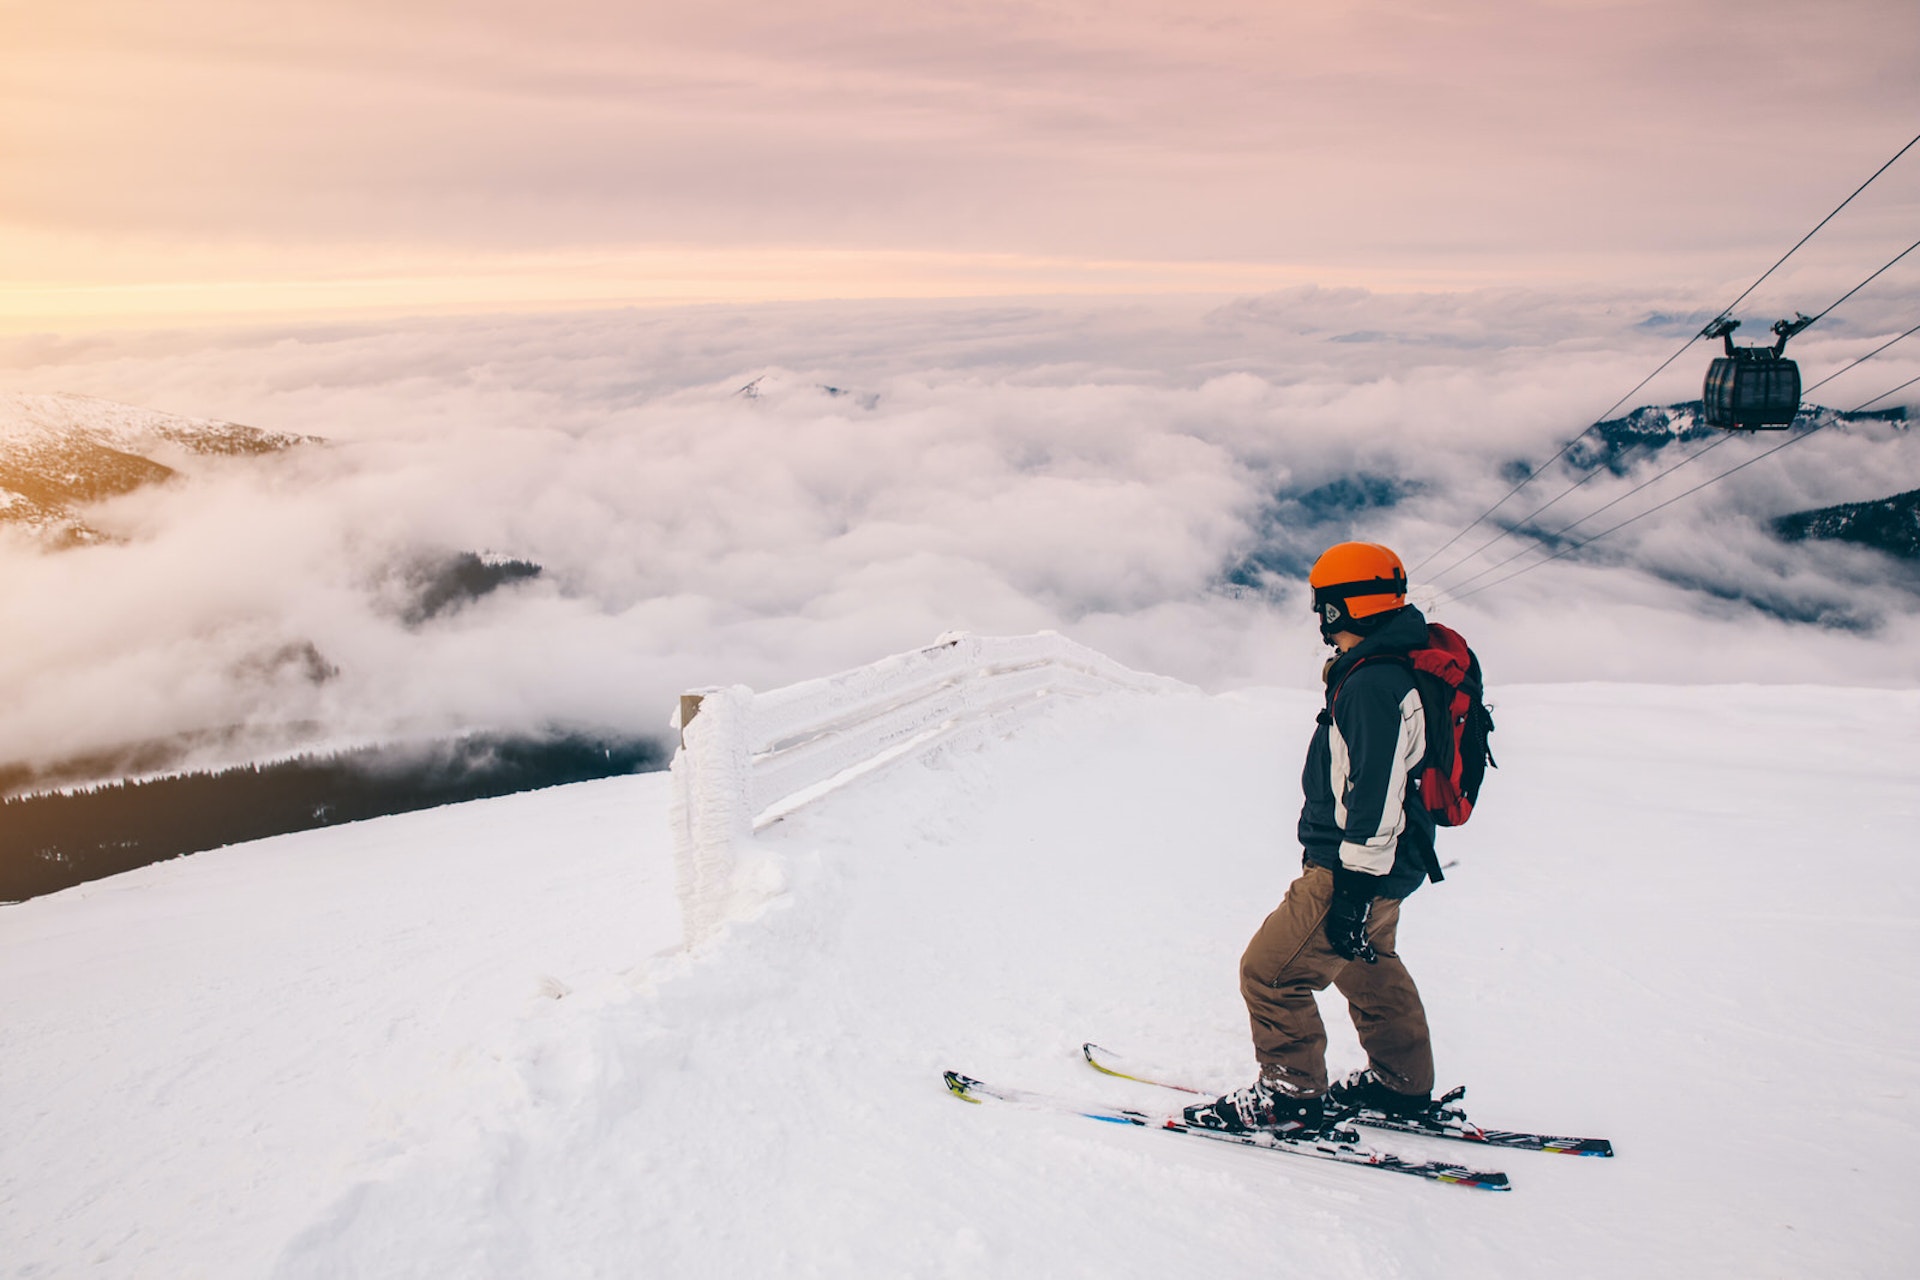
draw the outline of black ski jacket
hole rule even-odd
[[[1411,782],[1426,753],[1425,715],[1412,673],[1406,663],[1389,659],[1425,644],[1426,620],[1418,609],[1406,605],[1352,650],[1338,656],[1327,671],[1327,701],[1308,750],[1302,782],[1305,797],[1297,830],[1306,861],[1331,868],[1342,867],[1380,877],[1376,895],[1403,899],[1426,879],[1425,865],[1433,850],[1435,823]]]

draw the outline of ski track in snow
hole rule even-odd
[[[938,1072],[1157,1108],[1175,1096],[1093,1074],[1078,1059],[1083,1038],[1224,1089],[1254,1070],[1236,984],[1239,949],[1296,871],[1297,774],[1315,699],[1302,691],[1106,699],[1056,708],[991,747],[894,767],[787,819],[757,841],[783,892],[693,956],[678,955],[663,775],[595,783],[276,839],[165,864],[0,911],[0,1275],[375,1276],[1879,1276],[1903,1274],[1920,1239],[1911,1217],[1920,891],[1908,865],[1920,806],[1920,691],[1571,685],[1498,691],[1497,771],[1471,826],[1442,836],[1451,876],[1408,902],[1400,944],[1428,1002],[1443,1085],[1463,1080],[1483,1122],[1613,1138],[1614,1161],[1486,1151],[1381,1133],[1376,1144],[1507,1168],[1516,1190],[1502,1197],[951,1099]],[[1337,996],[1326,1003],[1336,1071],[1362,1061]]]

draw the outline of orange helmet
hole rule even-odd
[[[1371,627],[1365,620],[1401,608],[1406,604],[1407,574],[1401,559],[1390,548],[1374,543],[1344,542],[1327,549],[1314,564],[1308,576],[1322,635],[1328,637],[1339,631],[1363,633]]]

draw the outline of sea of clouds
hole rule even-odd
[[[1215,688],[1312,682],[1323,653],[1294,574],[1322,544],[1350,536],[1388,542],[1417,563],[1508,490],[1515,460],[1541,464],[1687,339],[1710,314],[1655,297],[1492,292],[1418,295],[1307,289],[1232,301],[791,304],[12,340],[0,345],[0,389],[75,393],[327,439],[273,458],[204,461],[177,483],[136,492],[87,513],[115,542],[56,553],[20,535],[0,536],[0,761],[42,762],[170,735],[233,729],[337,741],[458,729],[569,726],[662,732],[678,692],[705,684],[781,685],[926,643],[950,629],[1002,635],[1054,628],[1131,664]],[[1910,686],[1920,679],[1920,598],[1911,572],[1875,552],[1837,544],[1782,544],[1767,529],[1774,515],[1920,487],[1920,440],[1893,425],[1827,430],[1575,555],[1455,603],[1441,590],[1519,548],[1509,539],[1437,580],[1432,576],[1500,531],[1483,524],[1415,573],[1416,595],[1473,640],[1495,681],[1836,682]],[[424,622],[401,599],[420,560],[464,550],[535,561],[544,572]],[[1920,295],[1883,291],[1795,341],[1809,384],[1909,326]],[[1812,398],[1844,410],[1920,372],[1919,337],[1837,380]],[[1772,435],[1737,440],[1578,532],[1591,533],[1779,442]],[[1672,449],[1587,485],[1541,519],[1554,530],[1675,460]],[[1695,398],[1710,350],[1702,343],[1623,408]],[[1521,516],[1564,488],[1569,474],[1551,467],[1499,513]]]

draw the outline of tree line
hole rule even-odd
[[[0,799],[0,901],[23,900],[180,855],[274,835],[557,785],[662,768],[668,759],[666,747],[656,739],[569,734],[551,736],[471,735],[425,744],[377,747]]]

